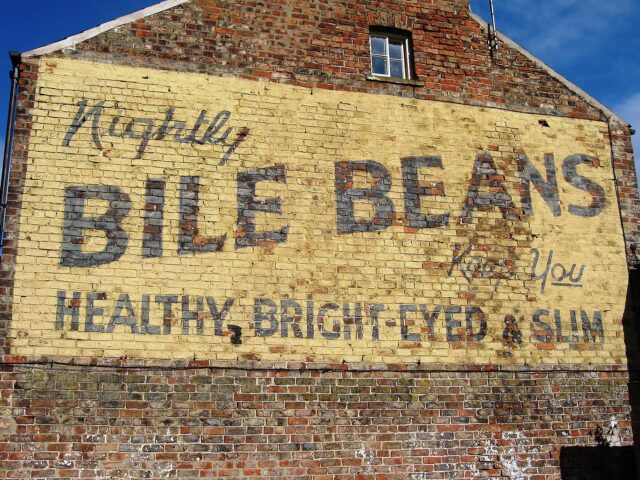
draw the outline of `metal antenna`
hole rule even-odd
[[[492,24],[489,29],[490,30],[489,37],[489,41],[490,51],[498,50],[499,46],[497,38],[497,33],[495,13],[493,0],[489,0]]]

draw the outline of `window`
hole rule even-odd
[[[401,30],[381,29],[372,29],[370,35],[370,45],[372,74],[387,77],[403,79],[409,79],[413,78],[413,74],[411,58],[411,42],[410,33]]]

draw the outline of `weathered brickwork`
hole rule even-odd
[[[432,2],[343,0],[327,2],[286,0],[275,9],[267,3],[197,0],[129,24],[79,44],[73,49],[60,54],[74,58],[175,70],[200,72],[327,89],[365,92],[502,108],[511,110],[607,121],[612,125],[611,141],[616,153],[618,189],[625,200],[621,206],[625,219],[640,218],[640,204],[628,128],[617,121],[554,78],[541,66],[514,49],[504,46],[489,57],[486,30],[469,16],[469,2],[465,0],[440,0]],[[414,49],[416,74],[425,84],[421,87],[383,83],[367,80],[370,67],[368,35],[371,25],[411,29]],[[636,224],[624,230],[629,244],[640,243],[640,233]]]
[[[97,371],[92,369],[15,367],[2,373],[2,384],[14,390],[10,406],[16,423],[0,451],[3,478],[202,478],[253,479],[276,478],[332,480],[495,478],[500,479],[558,479],[562,446],[592,444],[597,427],[606,427],[612,418],[618,418],[622,436],[629,436],[629,423],[620,402],[626,399],[626,375],[613,371],[598,373],[430,373],[207,370],[164,371]]]
[[[630,127],[614,120],[610,125],[612,152],[614,159],[614,172],[617,185],[623,224],[629,257],[629,264],[631,268],[636,269],[640,268],[639,258],[640,250],[640,198],[638,194],[638,184],[635,166]]]
[[[10,174],[10,184],[6,214],[6,224],[2,260],[0,264],[0,293],[2,300],[0,304],[0,352],[5,355],[10,353],[7,332],[10,325],[13,303],[13,281],[15,273],[18,236],[21,214],[22,197],[28,159],[28,149],[31,130],[31,112],[34,106],[38,65],[38,61],[25,61],[20,66],[20,90],[19,90],[12,166]]]
[[[626,262],[610,162],[606,123],[547,117],[548,127],[540,125],[538,116],[432,102],[264,84],[243,80],[169,73],[60,60],[42,60],[30,145],[31,163],[21,210],[31,221],[22,225],[15,281],[14,320],[9,333],[15,355],[46,356],[187,358],[334,361],[420,360],[425,362],[534,363],[583,362],[624,363],[621,323],[625,294]],[[232,325],[242,334],[231,343]]]
[[[43,56],[23,59],[4,253],[0,274],[0,343],[4,361],[0,375],[0,478],[186,478],[423,479],[440,478],[565,479],[568,447],[632,443],[627,361],[637,339],[621,321],[633,322],[627,272],[639,234],[640,208],[629,127],[581,96],[526,55],[506,44],[490,57],[483,28],[469,15],[467,0],[410,1],[283,1],[277,3],[194,0]],[[396,27],[412,31],[417,83],[410,85],[369,80],[369,26]]]
[[[582,118],[601,119],[603,114],[567,88],[530,60],[512,49],[501,49],[490,62],[485,32],[469,15],[468,0],[441,0],[430,2],[417,2],[404,0],[359,2],[354,0],[324,2],[312,0],[299,1],[285,0],[276,7],[266,2],[244,2],[197,0],[122,27],[77,45],[77,49],[65,51],[63,55],[75,58],[207,73],[215,75],[226,75],[320,88],[398,95],[421,99],[499,106],[514,110],[553,113]],[[370,71],[369,29],[371,25],[394,27],[412,30],[416,75],[425,83],[424,88],[382,83],[365,80]]]

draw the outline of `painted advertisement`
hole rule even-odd
[[[621,320],[626,292],[627,271],[613,175],[607,124],[385,95],[375,95],[73,61],[60,59],[41,61],[23,200],[11,332],[13,353],[21,355],[179,359],[531,364],[550,363],[622,363],[625,355]]]

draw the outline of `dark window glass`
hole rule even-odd
[[[387,68],[387,61],[385,57],[372,57],[372,73],[380,75],[389,75]]]
[[[398,61],[392,60],[391,63],[391,71],[390,76],[395,77],[401,78],[405,78],[404,73],[403,67],[403,63],[402,61]]]
[[[373,55],[386,55],[386,38],[373,36],[371,38],[371,51]]]

